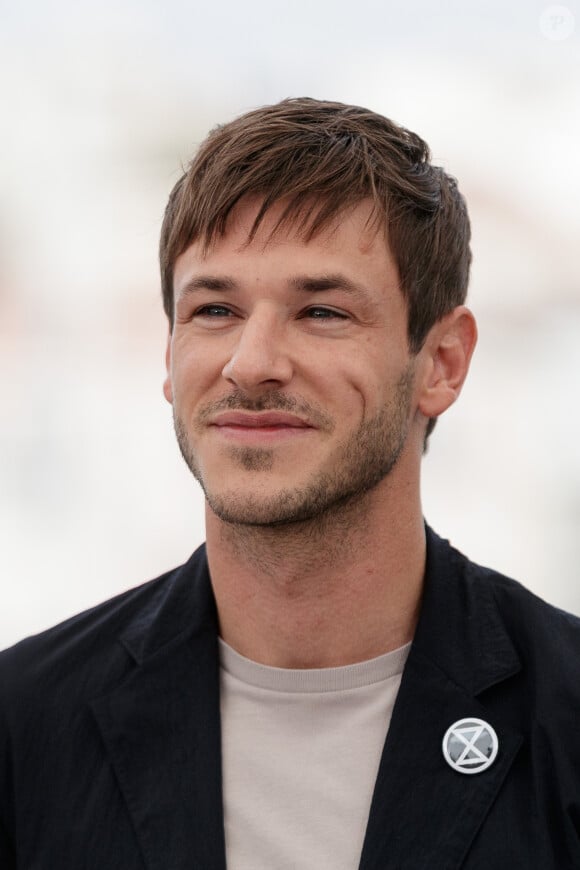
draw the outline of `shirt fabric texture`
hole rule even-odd
[[[266,666],[244,658],[220,639],[220,706],[222,733],[222,773],[227,870],[294,870],[299,867],[320,870],[357,870],[381,754],[410,644],[373,659],[346,666],[320,669],[286,669]]]

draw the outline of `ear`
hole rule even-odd
[[[436,418],[452,405],[458,397],[468,372],[470,362],[477,339],[477,328],[475,318],[469,309],[464,306],[458,306],[433,326],[427,337],[421,353],[425,355],[425,369],[418,402],[418,408],[426,418]]]
[[[173,391],[171,373],[171,359],[172,337],[172,332],[169,331],[167,340],[165,357],[166,371],[166,376],[163,385],[163,392],[166,399],[171,405],[173,402]]]

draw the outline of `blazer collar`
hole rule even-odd
[[[142,664],[163,651],[182,644],[189,638],[195,638],[209,630],[217,634],[217,613],[210,581],[205,544],[202,544],[185,564],[152,582],[156,588],[145,606],[139,610],[121,635],[121,642],[137,664]]]
[[[145,866],[152,870],[225,870],[225,848],[223,824],[217,616],[208,573],[205,547],[201,547],[185,566],[157,581],[148,603],[123,634],[121,641],[137,665],[111,693],[92,702],[91,706],[131,817]]]
[[[460,867],[511,766],[523,738],[511,730],[493,710],[487,709],[481,695],[485,690],[517,673],[521,665],[484,577],[475,578],[476,567],[427,528],[427,560],[425,586],[419,621],[400,687],[378,773],[359,870],[382,870],[388,866],[400,870],[439,867],[454,870]],[[441,743],[449,726],[466,717],[477,717],[491,724],[498,736],[499,750],[495,763],[482,773],[468,776],[453,770],[444,760]]]
[[[420,654],[434,663],[455,682],[471,694],[477,695],[498,682],[518,672],[522,665],[496,605],[492,588],[481,574],[492,574],[466,559],[461,553],[450,546],[449,542],[438,537],[430,528],[426,526],[427,553],[425,582],[419,620],[413,644],[414,654]]]

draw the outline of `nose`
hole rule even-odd
[[[274,312],[264,308],[253,312],[242,325],[237,335],[237,341],[231,356],[222,371],[222,376],[237,387],[247,393],[259,393],[266,389],[278,389],[287,384],[292,378],[293,368],[285,339],[283,326]]]

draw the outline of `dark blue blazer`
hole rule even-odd
[[[185,565],[0,654],[0,869],[7,870],[225,870],[225,857],[222,807],[217,622],[204,546]],[[517,583],[473,564],[428,530],[427,573],[419,623],[403,676],[379,770],[359,870],[566,870],[580,867],[580,621],[540,601]],[[453,770],[442,757],[441,743],[448,726],[466,716],[489,721],[500,739],[496,762],[483,772],[469,777]]]

